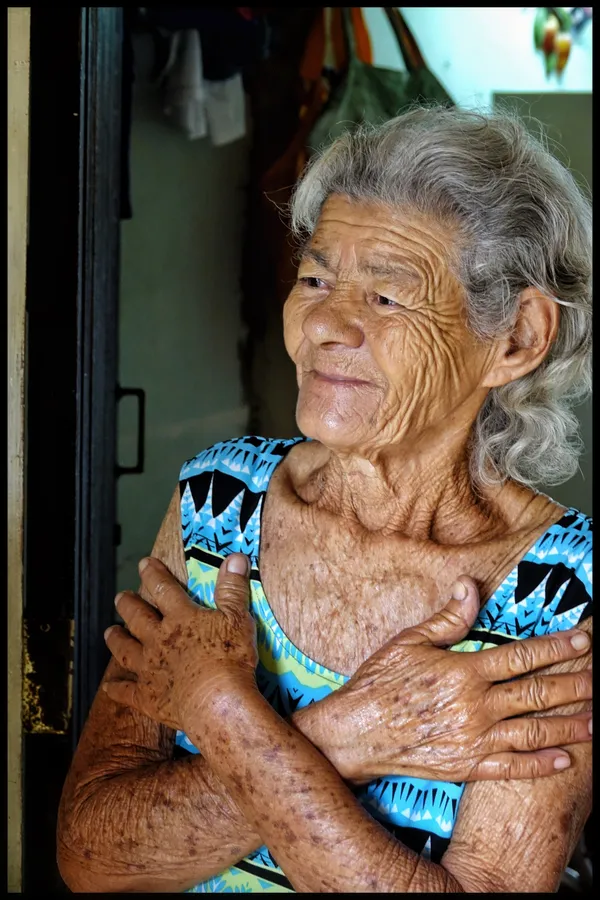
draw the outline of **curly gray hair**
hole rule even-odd
[[[562,483],[575,473],[582,447],[572,406],[582,401],[591,390],[591,205],[569,171],[548,151],[544,137],[532,137],[516,114],[505,111],[493,114],[434,106],[418,106],[379,126],[361,126],[344,134],[312,158],[294,190],[291,205],[291,230],[302,238],[314,231],[324,202],[331,194],[398,207],[411,208],[459,228],[462,237],[454,272],[464,287],[468,325],[482,341],[509,334],[516,322],[522,290],[532,285],[561,305],[560,328],[548,355],[536,370],[509,384],[491,390],[478,415],[471,441],[471,471],[475,484],[495,484],[510,478],[528,485]]]

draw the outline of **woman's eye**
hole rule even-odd
[[[398,307],[401,305],[396,302],[382,295],[376,294],[375,296],[375,300],[378,305],[388,307]]]
[[[327,286],[323,280],[313,276],[307,276],[298,278],[300,282],[310,288],[315,289],[321,289]]]

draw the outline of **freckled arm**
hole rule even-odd
[[[258,691],[238,698],[235,687],[209,698],[209,733],[194,735],[193,722],[187,731],[202,750],[216,775],[235,796],[237,804],[267,846],[297,891],[328,892],[533,892],[556,891],[591,808],[591,743],[570,745],[571,768],[546,778],[468,784],[450,846],[439,865],[425,860],[396,840],[364,810],[331,764],[300,733],[277,715]],[[579,671],[591,665],[591,655],[548,668],[547,672]],[[566,714],[580,713],[591,707],[588,701],[559,709]],[[591,619],[580,626],[591,633]],[[557,709],[539,715],[556,714]]]
[[[592,800],[592,743],[588,742],[566,746],[571,758],[571,767],[547,778],[488,782],[474,782],[466,786],[461,802],[452,840],[441,862],[464,884],[476,882],[490,884],[484,890],[519,892],[554,892],[558,889],[562,873],[570,860],[591,810]],[[578,672],[592,667],[592,653],[539,670],[539,674]],[[583,701],[534,714],[542,722],[545,717],[558,714],[571,715],[591,710],[592,701]],[[579,624],[578,628],[592,634],[592,618]]]
[[[62,792],[57,829],[57,858],[62,877],[71,889],[78,892],[119,891],[183,891],[218,873],[262,845],[262,841],[204,759],[196,754],[180,759],[174,759],[174,732],[129,708],[116,704],[99,688],[76,751]],[[179,494],[176,490],[154,546],[153,555],[162,560],[181,582],[186,577],[179,521]],[[102,680],[128,675],[112,659]]]
[[[195,734],[193,723],[187,724],[187,733],[202,751],[214,772],[236,797],[236,801],[297,891],[328,892],[361,891],[372,892],[405,891],[461,892],[462,888],[458,881],[440,865],[423,862],[417,854],[400,844],[363,809],[331,764],[294,728],[278,716],[258,691],[239,697],[225,689],[214,693],[208,700],[210,708],[202,711],[202,721],[211,721],[211,727]]]
[[[236,790],[232,794],[200,754],[174,759],[174,732],[132,709],[112,702],[100,686],[72,761],[62,794],[57,825],[57,860],[63,880],[73,891],[183,891],[223,871],[263,845],[263,840],[235,802]],[[176,489],[151,554],[162,561],[182,584],[186,576],[179,515],[179,493]],[[318,703],[302,714],[302,728],[308,729],[319,719]],[[102,681],[129,676],[112,658]]]

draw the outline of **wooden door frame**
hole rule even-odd
[[[116,476],[117,470],[118,320],[120,211],[120,159],[123,55],[123,7],[83,8],[81,37],[82,59],[82,156],[80,238],[80,298],[78,322],[78,347],[77,400],[78,410],[76,519],[77,523],[75,563],[73,743],[75,747],[110,655],[103,641],[104,629],[113,623],[116,576]]]
[[[26,266],[28,215],[29,85],[30,61],[30,8],[8,8],[8,370],[9,374],[8,411],[8,613],[7,621],[8,689],[8,813],[7,870],[9,892],[22,892],[22,741],[23,737],[21,717],[23,652],[22,635],[23,611],[23,574],[25,379]]]

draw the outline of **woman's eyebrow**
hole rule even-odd
[[[331,271],[333,269],[330,261],[326,255],[320,251],[310,247],[304,247],[301,251],[301,259],[306,260],[310,260],[322,267]]]
[[[381,278],[400,278],[418,281],[418,277],[403,260],[384,259],[371,262],[359,262],[359,269],[362,273]],[[326,270],[333,271],[334,267],[331,261],[323,251],[307,246],[300,250],[300,260],[310,260]]]
[[[372,276],[384,278],[396,278],[401,277],[403,280],[410,279],[418,282],[418,276],[406,263],[400,260],[381,260],[383,261],[365,262],[359,264],[360,271]]]

